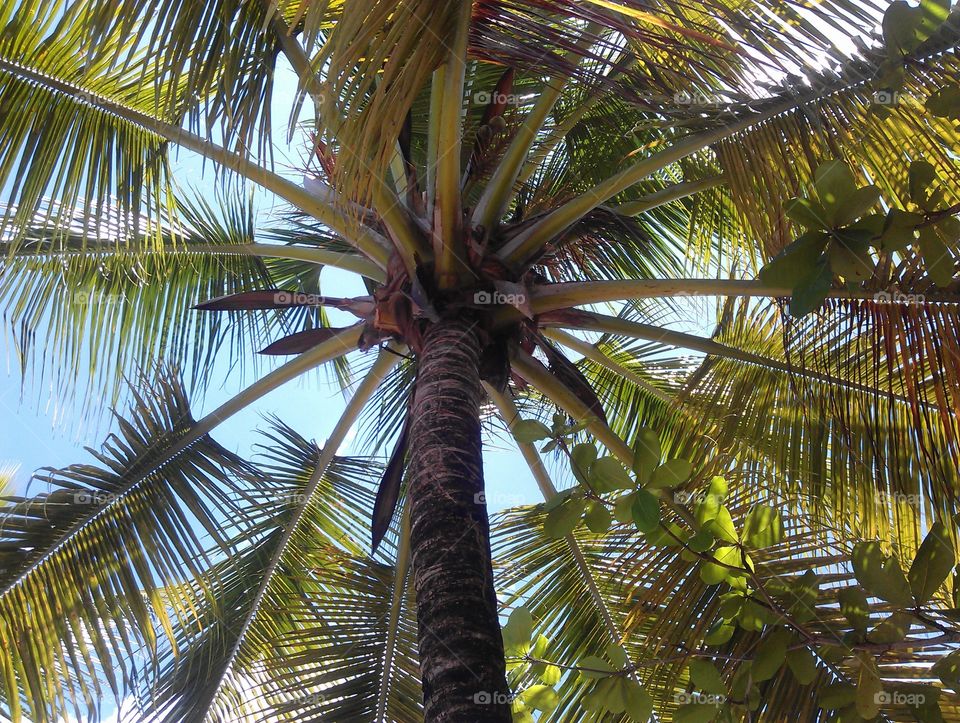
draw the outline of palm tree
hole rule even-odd
[[[804,718],[957,717],[957,702],[939,686],[957,687],[956,600],[942,593],[955,559],[960,365],[957,269],[958,16],[946,2],[700,3],[367,0],[316,2],[126,0],[113,4],[5,2],[0,8],[0,185],[4,192],[2,297],[24,371],[93,412],[116,395],[122,374],[144,370],[95,463],[39,473],[47,493],[8,500],[0,522],[0,712],[13,719],[97,718],[102,697],[132,695],[143,719],[465,721],[618,719]],[[258,461],[241,460],[209,436],[220,423],[291,379],[326,365],[352,396],[322,449],[278,421],[268,428]],[[482,422],[509,428],[545,497],[545,505],[509,511],[491,530],[483,497]],[[309,165],[302,184],[272,170],[270,120],[274,73],[282,56],[300,80],[290,122],[308,104]],[[297,355],[198,420],[187,402],[210,384],[218,351],[238,362],[282,329],[267,355]],[[170,174],[173,148],[197,152],[222,170],[222,203],[183,199]],[[254,184],[289,204],[288,216],[262,240],[239,182]],[[378,445],[395,442],[387,465],[336,455],[348,432],[364,415]],[[367,294],[346,299],[321,293],[319,269],[328,265],[362,277]],[[720,299],[711,334],[670,327],[711,298]],[[883,697],[885,684],[940,681],[919,703]],[[533,441],[558,454],[568,487],[559,493]],[[354,326],[332,328],[331,308],[357,317]],[[677,698],[688,689],[723,697],[710,703]],[[499,598],[512,612],[501,634]]]

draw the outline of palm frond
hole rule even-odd
[[[201,571],[208,547],[228,555],[232,533],[250,523],[244,504],[253,469],[207,436],[199,437],[173,457],[169,454],[193,423],[183,387],[174,379],[160,377],[133,391],[131,414],[118,420],[119,432],[109,437],[93,463],[42,472],[34,480],[49,490],[32,497],[12,498],[2,510],[2,574],[0,578],[0,627],[5,643],[2,650],[4,675],[3,708],[11,718],[54,719],[66,714],[91,715],[107,688],[119,698],[131,689],[130,671],[121,661],[142,660],[148,669],[155,651],[166,644],[176,619],[192,615],[182,599],[164,600],[161,591],[165,586],[188,581]]]
[[[410,702],[416,700],[415,626],[409,616],[411,601],[407,597],[395,630],[397,651],[388,677],[380,681],[389,627],[395,536],[389,536],[381,558],[366,558],[363,551],[379,466],[364,459],[332,458],[303,515],[298,515],[320,462],[317,448],[288,427],[277,422],[265,435],[259,462],[266,483],[255,502],[261,516],[255,533],[245,535],[241,554],[205,570],[202,577],[217,594],[196,600],[201,609],[196,624],[180,631],[179,654],[169,656],[156,680],[145,680],[141,693],[141,710],[146,720],[292,720],[333,715],[340,719],[367,719],[372,714],[381,685],[390,688],[388,710],[396,717],[416,713]],[[297,516],[298,533],[286,542],[284,531]],[[280,565],[271,570],[270,563],[283,543],[287,543]],[[258,594],[266,569],[272,580],[262,596]]]
[[[163,247],[146,254],[140,247],[141,240],[121,236],[129,230],[118,220],[101,242],[93,243],[80,215],[74,217],[69,225],[30,227],[21,248],[0,262],[0,303],[24,380],[40,388],[49,387],[60,403],[77,401],[79,413],[95,419],[120,393],[123,376],[131,377],[159,362],[181,370],[189,390],[205,390],[221,368],[243,374],[248,364],[255,373],[260,366],[253,352],[265,347],[273,335],[329,325],[323,311],[300,309],[229,315],[208,314],[192,310],[199,303],[222,295],[271,287],[320,294],[319,264],[293,259],[266,259],[243,252],[255,241],[253,207],[249,201],[235,195],[214,205],[202,199],[179,202],[179,221],[166,227]],[[342,377],[348,370],[342,361],[337,369]],[[66,371],[87,368],[84,376]]]

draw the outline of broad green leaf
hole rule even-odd
[[[956,693],[960,694],[960,651],[955,651],[937,661],[932,667],[932,671],[941,681],[946,687],[950,688]]]
[[[533,629],[534,621],[533,617],[529,610],[521,606],[514,609],[509,616],[507,622],[502,629],[502,633],[505,647],[516,648],[528,644],[531,639]]]
[[[708,660],[700,659],[692,659],[689,664],[689,671],[690,679],[699,690],[709,693],[720,695],[724,695],[728,692],[720,672],[713,663]]]
[[[539,634],[536,639],[530,653],[533,657],[541,659],[545,657],[549,644],[549,640],[544,634]]]
[[[728,509],[722,505],[714,518],[706,523],[705,529],[713,535],[718,540],[735,544],[739,542],[739,537]]]
[[[857,190],[856,180],[848,165],[842,160],[832,160],[822,164],[815,170],[814,183],[818,198],[826,211],[830,226],[836,225],[835,216],[838,209],[852,197]]]
[[[791,199],[784,204],[784,211],[786,216],[793,221],[810,230],[824,230],[829,228],[826,211],[820,204],[813,200],[800,197]]]
[[[704,639],[705,644],[713,646],[725,645],[731,638],[736,629],[734,625],[725,622],[721,619],[716,622],[708,632]]]
[[[781,515],[779,511],[769,506],[759,505],[752,508],[744,521],[743,534],[743,541],[746,546],[756,549],[761,549],[773,546],[782,542],[784,531]]]
[[[818,672],[818,668],[814,654],[806,647],[789,650],[786,654],[786,662],[788,667],[795,678],[801,685],[809,685],[816,679]]]
[[[875,261],[870,252],[869,242],[872,237],[871,232],[856,232],[838,231],[830,246],[828,255],[831,271],[843,277],[848,281],[862,281],[873,277],[875,266]]]
[[[514,426],[512,431],[515,438],[518,442],[525,443],[531,443],[543,439],[552,437],[552,432],[547,426],[538,420],[529,419],[525,419],[517,422]]]
[[[657,547],[672,547],[679,546],[681,541],[686,541],[689,536],[687,532],[683,530],[675,523],[671,521],[664,524],[666,526],[660,526],[645,535],[645,540],[646,544]]]
[[[546,713],[553,711],[559,704],[559,697],[556,692],[551,686],[545,685],[533,685],[521,692],[518,697],[521,699],[526,707]]]
[[[793,637],[790,631],[783,628],[779,628],[767,634],[757,647],[755,656],[750,668],[752,679],[756,682],[761,682],[772,678],[779,670],[786,660],[787,649]]]
[[[914,598],[919,606],[929,601],[946,580],[956,563],[956,558],[953,544],[943,523],[935,522],[920,547],[908,574],[908,578]]]
[[[887,215],[882,234],[880,248],[885,251],[900,251],[916,241],[916,227],[924,221],[924,215],[910,212],[899,209],[891,209]]]
[[[798,622],[802,623],[810,621],[817,617],[816,604],[819,587],[819,576],[810,569],[792,583],[792,591],[787,609],[788,613]]]
[[[608,492],[617,489],[633,489],[635,484],[621,463],[615,457],[607,456],[596,460],[590,469],[590,483],[597,491]]]
[[[906,699],[905,703],[919,723],[945,723],[940,710],[939,700],[941,693],[941,689],[933,685],[899,685],[895,691]]]
[[[926,110],[936,117],[947,118],[955,120],[960,120],[960,86],[947,86],[936,91],[929,96],[925,104]]]
[[[907,635],[914,619],[909,613],[902,611],[896,611],[879,623],[867,636],[868,641],[872,643],[885,644],[889,644],[902,641]]]
[[[895,0],[885,11],[882,23],[883,37],[888,50],[892,54],[907,54],[913,51],[921,42],[920,28],[923,21],[923,14],[919,8],[912,7],[903,0]]]
[[[826,686],[820,691],[819,700],[821,707],[827,710],[835,710],[843,708],[854,703],[856,699],[856,688],[848,682],[836,682]]]
[[[913,597],[908,583],[902,572],[896,557],[885,558],[879,542],[861,542],[854,547],[852,558],[854,573],[857,579],[869,594],[879,597],[896,605],[908,607],[913,605]]]
[[[592,501],[588,503],[584,519],[587,527],[593,532],[599,534],[607,532],[611,526],[612,520],[611,514],[603,503],[596,501]]]
[[[580,701],[581,707],[586,711],[593,713],[605,713],[606,700],[601,691],[594,689],[583,696]]]
[[[711,703],[701,703],[693,702],[680,706],[675,713],[673,719],[674,723],[709,723],[714,720],[719,712],[718,705]]]
[[[638,432],[634,447],[633,470],[636,475],[638,485],[643,486],[648,482],[653,471],[660,463],[662,456],[662,450],[658,434],[653,430],[646,428],[641,428]]]
[[[563,504],[575,494],[578,490],[575,488],[569,488],[560,491],[547,501],[544,506],[544,511],[550,512]]]
[[[596,446],[591,443],[581,443],[574,446],[571,451],[571,455],[572,469],[579,479],[584,479],[589,480],[589,476],[591,467],[597,459],[598,453]]]
[[[614,518],[621,523],[627,523],[633,520],[632,506],[636,495],[635,491],[617,497],[614,504]]]
[[[611,643],[605,650],[605,655],[612,665],[619,669],[626,667],[629,662],[627,654],[619,644]]]
[[[625,678],[620,676],[607,679],[605,689],[607,697],[607,709],[614,713],[620,713],[625,711],[627,703],[627,685],[629,681]]]
[[[921,160],[911,162],[908,172],[908,189],[910,200],[922,208],[924,208],[929,197],[931,187],[938,182],[938,177],[935,169],[929,162]]]
[[[583,514],[586,503],[581,499],[569,499],[561,505],[548,513],[544,526],[544,530],[547,536],[555,538],[563,537],[573,531],[579,523]]]
[[[546,665],[540,674],[540,678],[544,684],[553,686],[559,683],[562,673],[561,669],[554,665]]]
[[[694,514],[695,518],[700,525],[704,525],[708,521],[714,519],[722,505],[727,493],[727,484],[723,477],[715,476],[711,480],[705,493],[699,498],[694,508]]]
[[[832,285],[833,276],[825,255],[816,264],[813,272],[794,287],[790,303],[790,314],[795,317],[802,317],[819,308],[825,299]]]
[[[586,656],[579,661],[577,666],[582,677],[590,679],[598,679],[605,678],[618,670],[606,661],[596,656]]]
[[[808,232],[787,246],[759,271],[758,277],[763,284],[775,287],[792,289],[809,279],[817,270],[816,266],[827,244],[828,236],[822,232]]]
[[[704,561],[700,568],[700,576],[703,582],[708,585],[714,585],[724,581],[729,576],[742,574],[726,566],[740,566],[742,563],[739,551],[735,546],[719,547],[712,556],[719,564]]]
[[[687,546],[694,552],[705,552],[714,546],[716,539],[712,531],[707,527],[714,520],[710,519],[705,526],[696,532],[687,542]]]
[[[626,680],[626,688],[624,696],[625,702],[625,713],[636,723],[648,723],[653,711],[654,703],[653,699],[649,693],[633,680]]]
[[[871,653],[861,652],[857,656],[859,664],[856,674],[856,696],[855,703],[858,713],[867,720],[871,719],[878,715],[879,711],[878,699],[883,692],[882,684],[875,660]]]
[[[881,194],[879,188],[873,185],[869,185],[857,189],[840,204],[835,213],[835,223],[840,226],[850,224],[860,218],[876,205],[880,199]]]
[[[870,610],[866,594],[861,586],[852,586],[843,588],[838,591],[838,597],[841,611],[855,630],[861,633],[865,633],[869,624],[869,614]]]
[[[692,473],[693,467],[691,463],[686,460],[680,459],[672,459],[657,467],[653,472],[647,487],[656,489],[667,488],[671,489],[676,487],[686,481]]]
[[[638,530],[642,533],[650,533],[658,527],[660,520],[660,500],[648,491],[641,489],[636,492],[632,505],[632,510],[633,520]]]
[[[935,228],[927,226],[921,228],[917,243],[923,258],[927,273],[937,286],[942,287],[949,286],[953,279],[955,268],[955,264],[952,254],[937,232]]]

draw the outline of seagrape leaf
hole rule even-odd
[[[954,275],[955,263],[951,252],[940,236],[935,228],[928,226],[920,229],[918,244],[928,274],[935,284],[941,288],[950,285]]]
[[[599,491],[608,492],[617,489],[632,489],[636,486],[626,470],[620,462],[611,456],[606,456],[596,460],[590,468],[590,481],[592,486]]]
[[[521,699],[526,707],[546,713],[553,711],[559,703],[559,698],[556,692],[551,686],[543,685],[534,685],[527,688],[519,694],[520,701]]]
[[[888,644],[902,641],[906,636],[913,621],[913,616],[903,611],[897,611],[879,623],[867,636],[869,642],[883,644]]]
[[[960,651],[955,651],[937,661],[932,667],[932,672],[939,677],[941,681],[946,687],[951,688],[955,692],[960,693]]]
[[[782,542],[784,533],[782,518],[779,511],[769,506],[757,505],[752,508],[744,521],[743,534],[744,544],[755,549],[760,549],[773,546]]]
[[[779,628],[770,632],[757,646],[756,653],[750,669],[752,679],[756,682],[761,682],[772,678],[777,672],[786,660],[787,649],[793,637],[790,631],[783,628]]]
[[[700,659],[692,659],[689,664],[689,670],[690,678],[695,686],[700,690],[707,693],[722,695],[726,694],[727,689],[724,683],[720,672],[714,664],[708,660]]]
[[[636,475],[638,484],[642,485],[646,484],[654,470],[661,463],[662,451],[658,434],[653,430],[646,428],[641,428],[638,432],[634,447],[633,469]]]
[[[587,527],[594,533],[601,534],[608,531],[612,522],[612,515],[603,503],[595,501],[591,501],[587,506],[586,512],[584,516],[584,521]]]
[[[849,166],[843,160],[832,160],[821,164],[814,172],[814,185],[818,198],[826,211],[832,227],[834,221],[832,217],[836,212],[857,190],[856,180]]]
[[[586,656],[579,661],[577,666],[580,670],[580,675],[585,678],[594,679],[606,678],[612,673],[616,672],[616,668],[612,666],[606,661],[596,656]]]
[[[956,558],[953,544],[944,525],[939,522],[935,522],[920,547],[908,574],[911,590],[918,605],[922,605],[933,597],[936,592],[946,580],[956,563]]]
[[[793,289],[811,277],[816,270],[816,266],[826,246],[828,239],[827,234],[819,231],[805,233],[786,247],[759,271],[758,275],[761,282],[772,287]]]
[[[869,624],[869,606],[866,594],[860,586],[851,586],[843,588],[838,591],[838,597],[841,611],[855,630],[864,634]]]
[[[550,438],[552,434],[551,430],[544,424],[538,420],[528,419],[517,421],[512,430],[514,438],[519,442],[524,443],[531,443],[543,439]]]
[[[930,195],[930,189],[939,180],[935,169],[929,162],[921,160],[914,160],[910,165],[908,172],[908,188],[910,200],[922,208],[924,207]]]
[[[855,546],[852,558],[855,576],[868,593],[899,606],[912,606],[913,599],[909,584],[903,574],[896,557],[884,558],[879,542],[861,542]]]
[[[806,198],[799,197],[791,199],[784,204],[784,212],[788,218],[809,230],[824,230],[828,228],[827,214],[823,207],[817,202]]]
[[[631,508],[632,512],[633,520],[638,530],[642,533],[650,533],[658,527],[660,520],[660,500],[648,491],[641,489],[636,492]]]
[[[789,309],[791,316],[799,318],[805,316],[820,307],[825,299],[832,285],[833,275],[826,257],[824,256],[816,264],[812,273],[794,287]]]
[[[797,681],[802,685],[808,685],[816,679],[818,673],[818,669],[815,656],[807,647],[789,650],[786,655],[786,662],[789,669]]]
[[[509,616],[507,621],[502,630],[502,634],[505,647],[516,648],[528,644],[530,641],[532,634],[534,622],[533,617],[529,610],[521,606],[514,609]]]
[[[544,526],[545,535],[554,538],[560,538],[572,532],[578,525],[585,508],[585,501],[581,499],[569,499],[561,505],[548,513]]]

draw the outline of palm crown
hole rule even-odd
[[[699,3],[366,0],[313,2],[127,0],[113,4],[4,2],[0,12],[0,185],[4,190],[2,299],[24,370],[93,410],[119,393],[121,375],[146,368],[94,463],[38,473],[48,492],[0,507],[0,712],[13,719],[97,718],[101,698],[132,696],[142,719],[175,720],[562,720],[679,720],[960,719],[955,536],[960,352],[956,271],[960,21],[947,2]],[[286,381],[326,365],[352,396],[322,450],[276,419],[256,460],[241,460],[210,437],[217,425]],[[510,430],[546,501],[507,511],[488,526],[480,461],[480,423]],[[283,58],[300,80],[290,119],[308,107],[309,128],[290,134],[310,152],[302,184],[272,170],[270,118],[274,72]],[[199,420],[187,402],[211,382],[215,354],[250,363],[253,351],[293,357]],[[172,181],[169,155],[176,146],[199,153],[225,172],[219,202],[183,199]],[[388,464],[336,455],[350,428],[366,413],[376,445],[393,444]],[[236,185],[245,179],[290,205],[284,221],[263,232]],[[359,275],[368,293],[347,299],[322,294],[320,270],[327,265]],[[703,299],[717,299],[715,328],[705,336],[674,328]],[[355,316],[354,326],[331,327],[330,308]]]

